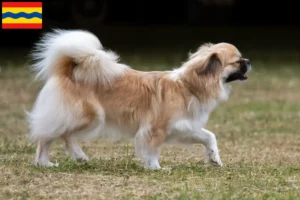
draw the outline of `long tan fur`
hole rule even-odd
[[[119,63],[115,54],[109,51],[105,51],[95,35],[85,31],[56,31],[44,37],[37,47],[37,51],[34,55],[37,61],[34,67],[39,77],[43,77],[46,82],[29,117],[32,138],[39,142],[36,160],[36,164],[43,166],[57,166],[48,160],[48,148],[52,140],[56,138],[62,138],[66,143],[67,148],[74,159],[88,160],[87,156],[82,151],[77,142],[78,138],[86,139],[99,133],[104,132],[113,133],[117,132],[135,139],[136,152],[144,162],[145,168],[156,169],[160,168],[158,161],[159,149],[164,142],[171,140],[196,143],[201,141],[207,148],[207,153],[210,161],[220,166],[222,165],[219,156],[214,134],[202,128],[208,119],[209,113],[214,109],[218,102],[227,99],[230,87],[224,81],[230,74],[238,71],[241,67],[236,61],[242,58],[240,53],[233,45],[225,43],[215,44],[208,43],[200,47],[196,53],[190,55],[189,59],[179,68],[171,71],[142,72]]]

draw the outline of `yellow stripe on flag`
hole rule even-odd
[[[42,19],[36,18],[29,19],[23,18],[14,19],[12,18],[4,18],[6,19],[2,19],[2,24],[25,24],[23,23],[27,24],[25,23],[34,24],[42,24]]]
[[[10,12],[15,13],[23,12],[28,13],[37,12],[42,13],[42,8],[40,7],[2,7],[2,13]]]

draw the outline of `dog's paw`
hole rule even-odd
[[[158,162],[151,162],[153,163],[144,164],[144,168],[147,170],[161,170],[162,169]]]
[[[213,165],[211,166],[222,167],[223,165],[223,164],[220,158],[218,150],[207,150],[206,155],[205,163],[208,164]]]
[[[218,154],[217,156],[211,157],[210,160],[211,165],[218,167],[222,167],[223,165],[223,164]]]
[[[87,162],[89,161],[89,158],[85,155],[84,155],[80,157],[73,157],[74,160],[78,162],[84,162],[82,163]]]
[[[162,168],[158,165],[146,165],[143,167],[147,170],[161,170]]]
[[[59,165],[59,163],[53,163],[49,161],[50,162],[37,162],[33,163],[37,166],[42,167],[58,167]]]

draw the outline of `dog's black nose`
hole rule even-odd
[[[249,59],[245,59],[245,63],[246,65],[250,65],[250,60]]]

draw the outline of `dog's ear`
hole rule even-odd
[[[208,51],[210,48],[211,47],[215,44],[211,43],[203,43],[205,44],[201,45],[195,53],[190,53],[189,55],[190,59],[191,59],[197,56],[198,55],[200,55]]]
[[[204,67],[197,70],[197,74],[200,75],[213,75],[213,76],[217,74],[222,68],[222,62],[218,53],[211,53],[213,54],[209,55],[205,63],[204,62]]]

